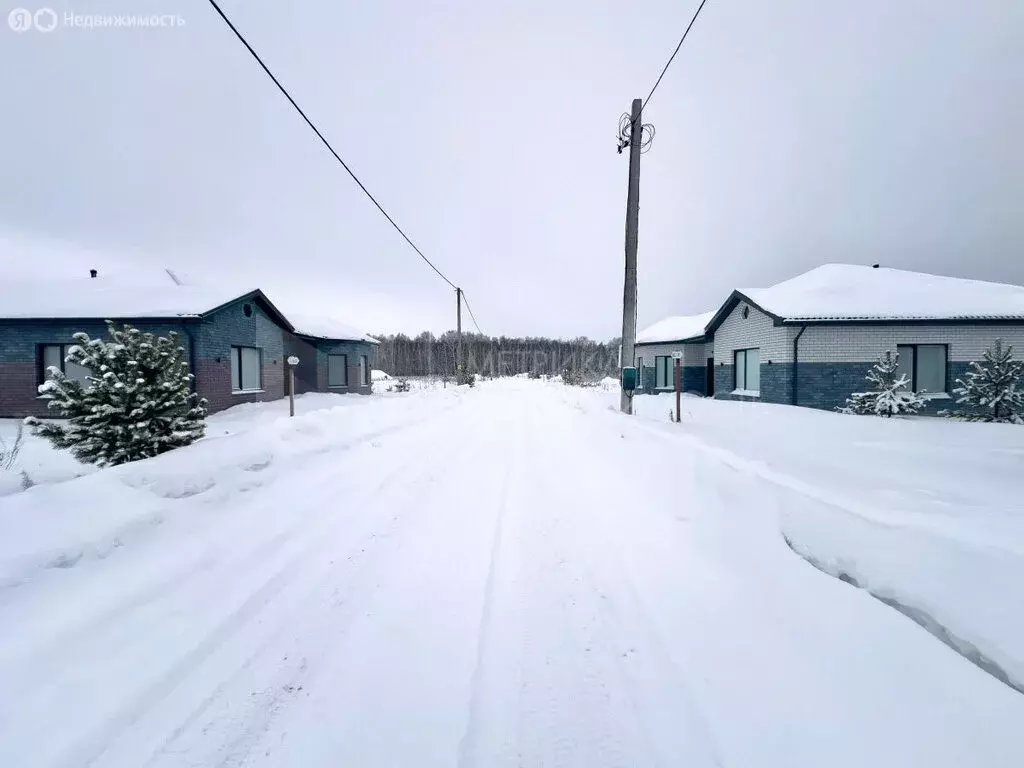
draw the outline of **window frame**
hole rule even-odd
[[[329,353],[327,364],[327,384],[328,388],[349,388],[349,383],[348,358],[348,353]],[[339,384],[331,384],[331,358],[337,358],[339,357],[343,359],[343,383]]]
[[[230,349],[231,381],[231,394],[236,395],[244,395],[264,391],[263,372],[263,349],[259,347],[236,345],[231,345]],[[258,353],[257,376],[258,380],[256,388],[246,388],[243,374],[244,370],[242,364],[242,350],[254,350]],[[237,363],[239,388],[234,387],[234,367]]]
[[[752,389],[748,388],[747,374],[748,360],[748,353],[755,350],[758,354],[758,368],[760,368],[760,347],[733,349],[734,386],[732,391],[737,392],[747,392],[760,394],[760,375],[758,372],[758,385],[757,389]],[[742,372],[743,386],[740,386],[741,370]],[[739,363],[741,355],[743,360],[742,367]]]
[[[910,367],[910,392],[918,393],[919,369],[918,363],[919,359],[918,348],[923,347],[941,347],[943,351],[943,389],[939,391],[927,390],[922,394],[931,395],[949,395],[949,343],[927,343],[897,343],[897,355],[900,348],[910,348],[912,352],[912,359]],[[899,360],[903,363],[902,356]]]
[[[59,366],[52,367],[58,367],[62,374],[71,379],[79,382],[84,387],[87,383],[86,381],[72,377],[68,377],[66,359],[70,346],[76,346],[77,343],[45,342],[37,344],[37,384],[41,385],[48,381],[47,371],[50,366],[47,366],[45,360],[45,349],[55,347],[59,349]],[[84,366],[79,366],[86,370]],[[92,375],[90,371],[87,375]]]
[[[635,390],[644,390],[643,381],[643,356],[641,355],[636,357],[635,363],[637,372],[637,377]]]
[[[674,365],[675,359],[670,355],[665,356],[655,356],[655,389],[674,389]],[[662,364],[664,364],[664,376],[662,384],[658,384],[659,376]]]
[[[361,386],[368,387],[371,385],[371,374],[368,356],[367,354],[360,354],[361,378]]]

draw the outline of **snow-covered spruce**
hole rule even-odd
[[[74,334],[77,344],[68,349],[67,362],[79,364],[89,370],[85,385],[67,377],[55,367],[48,368],[50,379],[38,388],[41,396],[48,401],[47,406],[68,421],[60,423],[28,418],[25,423],[58,448],[68,448],[80,461],[101,466],[116,465],[154,456],[191,443],[203,436],[205,428],[206,401],[190,391],[191,375],[174,331],[168,338],[142,332],[128,325],[118,330],[112,321],[107,321],[110,340],[92,339],[85,333]]]
[[[910,390],[908,377],[904,374],[896,378],[899,362],[899,354],[886,351],[868,373],[865,379],[873,385],[870,391],[854,393],[847,399],[845,407],[838,409],[843,413],[863,415],[877,415],[887,417],[904,414],[916,414],[924,405],[924,399],[917,393]]]
[[[972,421],[979,421],[1024,424],[1024,361],[1014,360],[1012,345],[1003,345],[1002,339],[997,339],[991,347],[985,350],[982,363],[972,362],[965,379],[957,379],[953,393],[957,397],[956,404],[969,406],[957,411],[943,411],[941,415]]]

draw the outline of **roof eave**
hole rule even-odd
[[[955,316],[953,317],[916,317],[912,318],[902,317],[866,317],[806,318],[794,317],[780,318],[780,324],[785,325],[923,325],[930,324],[941,325],[964,324],[1017,324],[1024,323],[1024,316]]]
[[[358,338],[354,338],[338,336],[326,336],[303,332],[296,330],[293,332],[295,336],[314,341],[336,341],[356,343],[379,344],[379,341],[368,337]]]
[[[635,342],[634,346],[646,346],[670,344],[703,343],[707,341],[707,334],[679,339],[673,339],[646,341],[639,341]]]
[[[64,323],[91,322],[106,322],[107,320],[119,322],[177,323],[188,322],[200,322],[203,316],[196,314],[180,314],[178,315],[125,315],[65,316],[0,317],[0,324],[39,323],[47,323],[60,322]]]

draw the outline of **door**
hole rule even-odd
[[[710,356],[707,360],[706,379],[706,396],[710,397],[714,397],[714,358]]]

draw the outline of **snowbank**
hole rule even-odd
[[[0,470],[0,497],[21,491],[25,485],[49,484],[72,479],[94,472],[97,468],[79,463],[69,452],[54,450],[47,441],[32,435],[30,430],[25,427],[23,435],[23,445],[15,465],[8,471]],[[0,419],[0,437],[10,446],[13,442],[21,419]]]
[[[666,420],[671,396],[638,396],[633,402],[638,415],[661,423],[653,427],[699,443],[722,462],[765,483],[757,504],[777,517],[780,530],[797,553],[832,575],[851,581],[880,598],[900,605],[934,632],[943,632],[997,665],[1013,681],[1024,688],[1024,520],[1019,467],[1024,454],[1024,428],[1008,425],[963,423],[933,418],[893,419],[849,416],[786,406],[686,398],[683,424],[674,429]]]
[[[84,559],[102,558],[174,515],[210,514],[243,498],[244,493],[276,482],[293,463],[369,440],[395,426],[420,418],[417,396],[381,402],[375,398],[318,393],[296,397],[297,416],[288,419],[286,401],[244,404],[214,415],[208,421],[207,437],[192,445],[151,459],[102,470],[78,464],[70,455],[53,451],[44,441],[34,439],[27,443],[23,462],[32,477],[68,480],[75,474],[87,475],[74,482],[40,485],[0,498],[0,587],[28,579],[41,568],[70,567]],[[450,387],[449,402],[459,398],[458,391]],[[183,510],[182,502],[194,497],[196,502]]]

